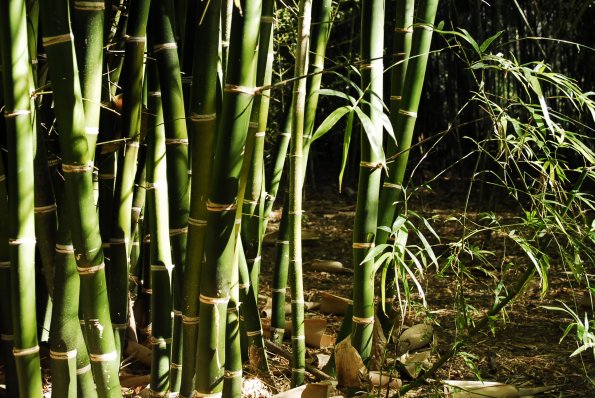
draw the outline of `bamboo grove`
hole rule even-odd
[[[283,343],[286,301],[291,303],[291,382],[294,387],[305,383],[304,295],[302,252],[303,190],[309,153],[316,140],[337,126],[344,126],[344,146],[357,135],[358,168],[357,201],[351,248],[354,267],[351,316],[345,318],[343,328],[366,365],[370,362],[375,322],[389,332],[396,316],[378,303],[376,247],[387,243],[390,228],[403,210],[409,150],[412,145],[439,0],[394,0],[395,15],[387,15],[385,0],[361,0],[359,46],[356,97],[325,90],[322,75],[331,72],[326,53],[337,5],[328,0],[300,0],[296,15],[293,76],[280,82],[274,78],[275,9],[284,6],[271,0],[204,1],[144,0],[7,0],[0,3],[2,146],[0,169],[0,267],[1,343],[8,397],[42,397],[39,334],[49,328],[52,397],[122,397],[118,371],[132,340],[151,346],[150,396],[241,397],[243,370],[247,363],[257,372],[268,372],[267,343],[258,307],[263,238],[274,206],[282,207],[271,289],[272,304],[269,341]],[[348,104],[322,115],[317,104],[322,93],[348,100]],[[277,120],[280,131],[271,132],[271,115],[284,113],[274,107],[286,101],[284,121]],[[51,312],[51,322],[36,316],[37,300]],[[277,99],[282,87],[291,87],[291,98]],[[385,40],[386,24],[390,22],[391,40]]]

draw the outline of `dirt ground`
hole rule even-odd
[[[483,330],[470,339],[461,349],[466,354],[453,357],[429,380],[419,388],[406,395],[410,397],[441,397],[442,380],[476,380],[479,376],[484,380],[504,382],[520,387],[555,386],[553,390],[536,395],[540,397],[595,397],[595,363],[592,351],[587,351],[581,356],[569,357],[577,346],[572,333],[560,343],[565,328],[571,320],[565,313],[545,309],[544,306],[559,305],[559,301],[570,303],[580,299],[568,275],[559,267],[552,267],[548,293],[541,299],[539,282],[532,282],[495,323],[493,330]],[[355,210],[355,195],[347,193],[339,194],[336,184],[320,184],[314,189],[309,189],[304,204],[304,229],[314,238],[305,242],[303,253],[304,267],[304,281],[306,300],[318,301],[320,291],[350,298],[352,279],[351,274],[334,274],[312,270],[312,262],[316,259],[337,260],[352,269],[352,229]],[[413,306],[404,322],[408,325],[425,321],[433,324],[435,335],[432,362],[449,350],[455,338],[455,302],[456,276],[450,271],[440,275],[432,267],[422,282],[429,307]],[[410,207],[427,217],[436,216],[432,224],[442,239],[436,250],[441,267],[446,260],[448,245],[460,237],[460,229],[449,217],[458,216],[464,211],[466,194],[465,185],[450,181],[441,181],[432,191],[422,190],[410,200]],[[481,315],[492,305],[497,280],[501,278],[508,283],[518,277],[518,272],[494,269],[494,279],[472,268],[462,287],[469,304]],[[288,360],[269,354],[273,377],[267,379],[251,374],[250,369],[245,368],[244,397],[264,397],[289,389],[290,369]],[[491,261],[496,264],[515,262],[520,266],[530,264],[525,256],[511,248],[504,249],[502,240],[495,236],[480,236],[477,244],[492,252]],[[269,298],[275,251],[274,245],[269,244],[264,247],[260,295]],[[306,312],[306,317],[324,317],[327,321],[327,334],[336,335],[343,317],[335,315],[323,315],[315,310]],[[317,354],[331,354],[332,348],[315,349],[309,348],[307,361],[316,366]],[[278,226],[280,213],[276,211],[269,224],[269,232],[274,232]],[[133,365],[127,371],[135,373],[147,373]],[[495,211],[506,211],[506,205],[501,203]],[[583,308],[589,315],[593,319],[593,310]],[[289,340],[285,340],[285,349],[290,350]],[[412,296],[419,304],[419,295]],[[308,381],[315,382],[314,378],[308,375]],[[335,396],[341,392],[334,389]]]
[[[528,286],[506,310],[505,315],[495,322],[493,330],[483,330],[469,340],[460,350],[467,354],[453,357],[424,385],[407,396],[437,396],[442,390],[441,380],[475,380],[479,377],[485,380],[509,383],[522,388],[556,386],[553,390],[536,395],[542,397],[595,397],[595,364],[593,352],[586,351],[582,356],[569,357],[577,347],[574,330],[560,343],[561,338],[571,318],[564,313],[545,309],[544,306],[559,306],[560,301],[567,303],[574,309],[573,303],[581,300],[582,291],[572,289],[577,286],[561,267],[552,267],[548,291],[542,299],[539,280],[531,281]],[[305,300],[317,300],[318,292],[327,292],[350,298],[352,277],[348,274],[334,274],[312,270],[311,266],[314,259],[338,260],[348,267],[353,267],[351,246],[355,201],[354,195],[339,194],[336,186],[329,184],[310,191],[306,196],[304,227],[315,238],[303,244]],[[413,308],[405,321],[405,325],[431,320],[436,334],[433,361],[450,349],[456,333],[455,320],[455,302],[456,276],[452,273],[439,274],[431,267],[423,283],[429,309]],[[461,215],[465,208],[466,186],[455,181],[443,181],[432,191],[422,190],[410,200],[410,207],[428,217],[436,216],[432,224],[442,239],[436,251],[444,250],[439,260],[441,266],[446,262],[448,243],[460,238],[460,229],[448,217]],[[507,283],[513,282],[520,274],[513,269],[501,272],[497,267],[493,271],[496,279],[472,270],[462,287],[468,303],[477,309],[477,314],[482,315],[493,304],[495,287],[500,277]],[[513,263],[523,267],[531,262],[520,250],[504,246],[504,240],[492,235],[479,237],[479,246],[494,253],[488,257],[494,264]],[[270,244],[264,247],[261,294],[269,296],[275,248]],[[343,318],[311,311],[305,317],[326,317],[328,321],[327,333],[336,334]],[[315,350],[309,349],[309,358],[314,364],[317,352],[330,353],[330,349]],[[278,213],[269,224],[270,231],[274,231],[278,225]],[[492,210],[504,212],[509,210],[504,202]],[[593,319],[593,309],[582,307],[579,313],[583,317],[586,310]],[[474,204],[470,203],[468,210],[472,213]]]

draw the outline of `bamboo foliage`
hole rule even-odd
[[[4,97],[4,116],[7,131],[8,163],[7,175],[8,185],[8,239],[11,271],[10,276],[12,311],[12,332],[13,346],[12,351],[15,358],[19,396],[38,397],[42,395],[40,362],[35,313],[35,245],[33,183],[33,177],[30,172],[33,168],[33,152],[35,136],[33,128],[32,107],[30,96],[30,70],[27,35],[26,8],[24,1],[12,0],[0,4],[0,18]]]

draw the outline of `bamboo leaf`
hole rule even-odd
[[[385,164],[385,156],[383,151],[382,142],[382,134],[375,134],[375,126],[367,115],[358,107],[353,107],[362,125],[370,143],[372,150],[378,158],[380,163]]]
[[[353,97],[343,92],[337,90],[327,89],[321,89],[317,91],[319,95],[332,96],[333,96],[344,99],[348,101],[354,106],[357,102]]]
[[[313,142],[319,138],[325,135],[330,129],[334,127],[343,116],[353,109],[349,106],[343,106],[336,109],[322,122],[313,135],[311,142]]]
[[[341,167],[339,175],[339,191],[341,191],[343,177],[347,161],[353,126],[354,113],[353,108],[349,113],[347,121],[346,126],[343,143],[343,149]]]
[[[499,31],[494,35],[485,40],[484,41],[480,46],[480,50],[483,54],[491,44],[491,43],[502,35],[504,31]]]

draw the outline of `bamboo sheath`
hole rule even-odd
[[[195,371],[198,359],[196,353],[197,348],[200,286],[200,276],[204,254],[204,242],[207,219],[206,202],[212,166],[217,118],[217,93],[218,89],[217,70],[219,43],[218,39],[220,22],[220,0],[213,0],[207,8],[204,2],[199,3],[198,15],[204,15],[204,22],[195,28],[194,53],[195,60],[192,64],[192,81],[190,97],[190,137],[192,163],[190,212],[188,222],[187,262],[184,277],[185,281],[183,294],[182,323],[184,347],[182,355],[182,378],[179,396],[189,398],[193,394],[195,381]],[[212,38],[204,41],[205,37]]]
[[[225,363],[226,322],[228,305],[232,292],[232,274],[236,267],[234,263],[236,244],[234,224],[238,198],[238,184],[253,97],[256,74],[256,57],[261,9],[260,1],[248,0],[235,7],[232,22],[229,56],[229,66],[227,70],[224,88],[222,112],[219,126],[215,154],[217,161],[213,166],[207,204],[208,211],[205,244],[205,262],[200,279],[200,317],[203,321],[199,327],[196,385],[197,394],[218,394],[222,391],[224,372],[236,372],[231,363]],[[241,352],[233,353],[239,356]]]
[[[33,127],[30,72],[27,35],[26,6],[24,1],[13,0],[0,3],[0,19],[4,98],[4,117],[6,125],[8,156],[7,178],[8,184],[8,237],[10,264],[10,289],[12,309],[13,349],[17,373],[19,396],[42,397],[40,362],[35,313],[35,237],[34,222],[33,177],[30,172],[33,168],[33,151],[35,137]]]
[[[43,40],[47,54],[54,94],[56,116],[58,125],[61,130],[60,141],[62,152],[62,168],[65,178],[65,194],[64,204],[70,218],[77,269],[81,278],[81,300],[85,321],[85,330],[92,369],[99,397],[121,397],[118,376],[119,364],[109,315],[101,238],[97,228],[98,222],[93,192],[92,171],[92,159],[93,148],[89,148],[86,135],[84,111],[73,44],[69,24],[67,4],[56,1],[42,3],[41,13],[45,29]]]
[[[170,391],[179,392],[181,380],[182,350],[182,321],[183,287],[188,227],[189,199],[188,152],[188,137],[178,55],[178,51],[174,35],[174,5],[173,0],[166,0],[157,3],[156,12],[152,18],[155,36],[152,51],[157,60],[162,96],[162,102],[166,142],[167,177],[168,185],[169,209],[169,230],[173,259],[173,306],[174,314],[180,314],[174,317],[174,323],[172,349],[172,362]]]
[[[381,168],[377,167],[381,159],[379,154],[374,151],[370,142],[372,139],[381,143],[383,131],[381,117],[383,110],[382,104],[384,27],[384,0],[364,0],[362,4],[361,25],[362,37],[360,53],[363,62],[360,67],[362,78],[362,87],[367,103],[362,105],[363,110],[369,117],[374,129],[372,133],[377,137],[369,137],[362,129],[361,136],[361,157],[358,186],[358,192],[353,237],[353,261],[354,267],[352,333],[352,344],[366,363],[370,355],[374,314],[374,260],[363,261],[368,252],[374,246],[381,174]]]
[[[389,146],[389,154],[399,153],[393,164],[389,164],[389,176],[383,187],[380,202],[379,225],[391,226],[395,215],[395,208],[394,203],[401,199],[403,195],[403,183],[418,110],[432,37],[432,29],[439,0],[425,0],[420,2],[414,27],[410,53],[410,59],[407,65],[398,112],[394,111],[391,116],[394,129],[399,138],[397,147]],[[386,232],[380,232],[376,243],[385,243],[388,236]]]
[[[120,357],[122,345],[125,340],[125,326],[128,321],[128,300],[129,260],[131,236],[131,217],[135,175],[136,171],[140,136],[142,101],[143,75],[144,54],[146,41],[145,36],[149,10],[150,0],[132,0],[130,3],[122,78],[126,82],[122,95],[122,133],[125,143],[118,157],[117,171],[113,210],[117,217],[113,226],[110,241],[111,264],[110,281],[110,310],[112,321],[116,327],[115,332],[118,357]]]

